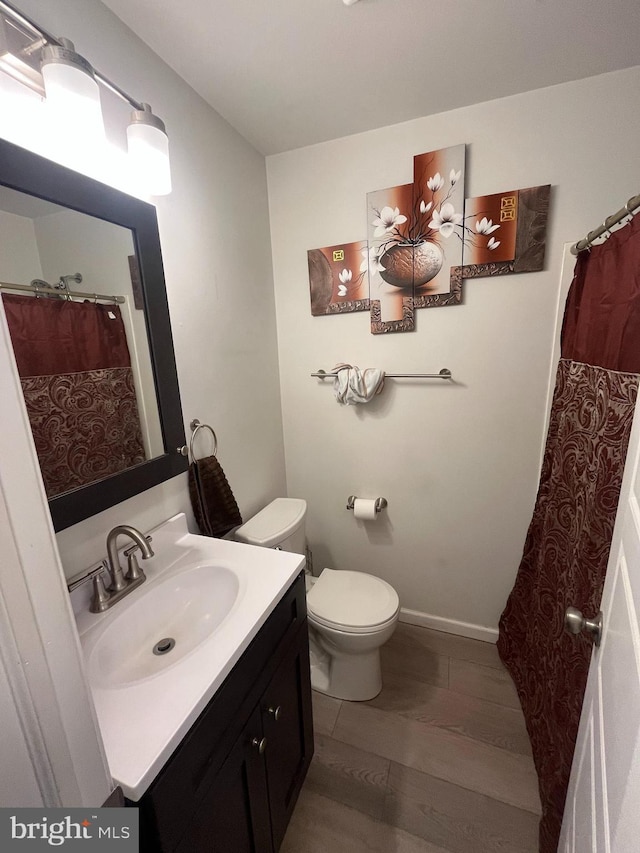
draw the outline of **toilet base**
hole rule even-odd
[[[379,694],[382,688],[382,680],[379,649],[356,655],[328,654],[312,635],[310,639],[311,683],[312,690],[338,699],[350,701],[366,701],[372,699]]]

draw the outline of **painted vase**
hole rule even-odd
[[[380,259],[380,263],[385,269],[379,273],[381,278],[389,284],[399,288],[408,288],[425,284],[433,279],[442,268],[444,257],[442,250],[436,243],[426,241],[418,244],[397,244],[388,249]]]

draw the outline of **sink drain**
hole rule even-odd
[[[153,655],[163,655],[168,653],[174,648],[175,644],[175,639],[171,638],[163,638],[154,645],[153,650]]]

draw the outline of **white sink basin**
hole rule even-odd
[[[154,676],[177,663],[199,646],[215,632],[231,612],[237,600],[240,586],[237,574],[226,568],[207,564],[185,569],[147,588],[145,582],[129,607],[120,612],[114,607],[113,617],[94,645],[88,660],[88,674],[90,683],[107,687],[124,686]]]
[[[301,555],[189,534],[184,514],[178,514],[152,531],[155,556],[141,563],[147,580],[102,615],[89,613],[87,585],[72,593],[80,641],[111,775],[129,799],[137,802],[220,686],[305,563]],[[154,645],[166,639],[175,639],[175,646],[164,654],[153,654]],[[85,595],[84,604],[76,596]]]

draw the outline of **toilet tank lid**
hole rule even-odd
[[[236,540],[250,544],[265,547],[273,547],[288,538],[304,521],[307,506],[305,500],[293,498],[277,498],[269,504],[235,531]]]

